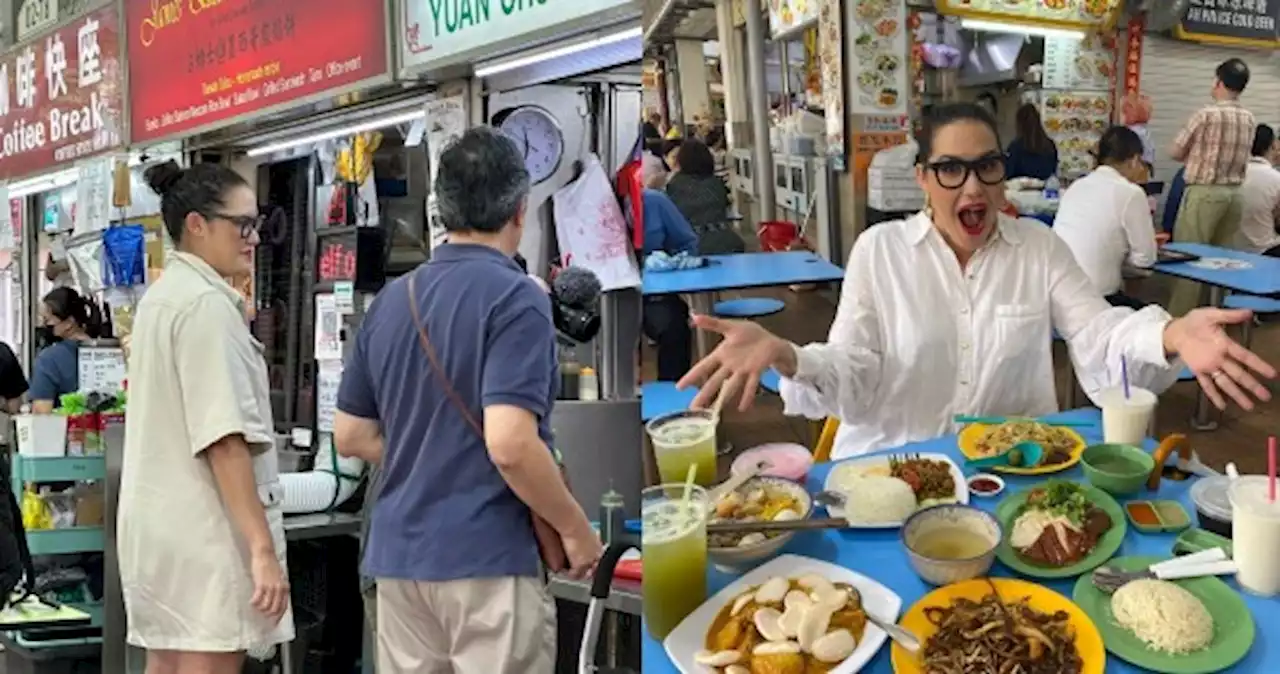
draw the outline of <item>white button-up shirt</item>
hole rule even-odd
[[[1119,292],[1123,288],[1122,267],[1126,259],[1133,267],[1146,268],[1153,266],[1157,258],[1154,223],[1145,191],[1109,166],[1100,166],[1088,175],[1072,184],[1063,195],[1052,229],[1067,244],[1079,264],[1100,294],[1104,296]]]
[[[1276,231],[1277,223],[1280,219],[1280,173],[1265,158],[1253,157],[1247,167],[1244,181],[1241,188],[1244,204],[1237,245],[1240,249],[1259,254],[1280,245],[1280,235]]]
[[[1052,355],[1051,327],[1065,337],[1083,389],[1091,396],[1120,381],[1121,355],[1127,359],[1131,383],[1160,393],[1175,381],[1182,364],[1166,360],[1162,330],[1171,317],[1157,305],[1139,311],[1109,306],[1076,263],[1069,249],[1043,223],[1000,216],[997,232],[964,269],[929,219],[920,213],[907,220],[879,224],[865,231],[854,244],[837,313],[827,343],[797,347],[798,370],[794,379],[783,379],[780,391],[787,413],[816,419],[832,416],[841,420],[832,458],[843,458],[957,432],[954,415],[1043,415],[1058,411]]]

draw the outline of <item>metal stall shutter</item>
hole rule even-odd
[[[1260,122],[1275,125],[1280,123],[1280,63],[1268,51],[1209,46],[1147,34],[1142,61],[1141,89],[1152,98],[1154,113],[1149,129],[1156,149],[1156,174],[1158,180],[1170,181],[1180,166],[1169,157],[1168,147],[1191,115],[1210,101],[1209,95],[1214,79],[1214,71],[1221,62],[1233,57],[1242,58],[1250,66],[1251,78],[1241,100]]]

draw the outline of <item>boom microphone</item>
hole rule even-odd
[[[598,334],[601,323],[599,307],[599,300],[603,291],[601,282],[595,274],[588,269],[570,266],[562,268],[551,283],[551,294],[554,324],[559,332],[575,342],[582,343],[588,342]]]

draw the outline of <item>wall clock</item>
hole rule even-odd
[[[539,184],[553,176],[560,166],[565,150],[564,135],[559,123],[550,112],[540,106],[527,105],[500,112],[495,118],[495,124],[516,143],[522,153],[533,185]]]

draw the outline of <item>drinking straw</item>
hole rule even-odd
[[[697,472],[697,463],[692,463],[688,468],[686,480],[684,487],[683,501],[686,506],[690,504],[692,495],[692,489]]]
[[[1275,502],[1277,495],[1277,440],[1276,436],[1270,436],[1268,442],[1268,465],[1269,499],[1270,502]]]
[[[1127,401],[1131,396],[1129,378],[1127,368],[1127,360],[1122,354],[1121,358],[1122,374],[1122,379],[1124,394]]]

